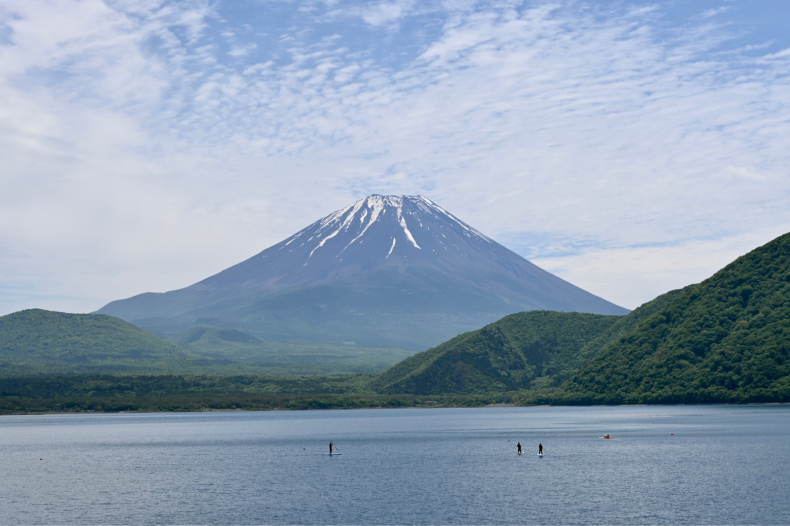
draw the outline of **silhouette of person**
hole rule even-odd
[[[333,448],[333,444],[331,441],[329,444],[329,453],[331,456]]]
[[[522,449],[520,443],[520,441],[517,445],[517,453],[520,454],[522,453]]]
[[[543,453],[543,448],[542,444],[539,444],[539,455],[542,455]]]

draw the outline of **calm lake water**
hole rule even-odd
[[[790,524],[790,406],[667,406],[596,408],[507,408],[157,414],[0,416],[0,524],[109,523],[173,524],[427,524],[643,523],[658,524]],[[342,456],[326,456],[331,439]],[[538,442],[544,444],[545,456],[536,457]],[[516,456],[516,441],[520,441],[526,454]],[[609,432],[613,440],[598,438]]]

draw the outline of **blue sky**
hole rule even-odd
[[[0,314],[33,307],[76,312],[92,311],[113,299],[186,286],[253,255],[323,216],[369,194],[423,194],[493,238],[551,272],[630,309],[664,292],[705,278],[736,257],[790,230],[790,3],[777,1],[556,2],[394,1],[385,2],[0,0]]]

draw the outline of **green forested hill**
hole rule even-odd
[[[183,346],[190,345],[200,342],[206,342],[213,345],[232,343],[258,343],[262,341],[255,337],[240,331],[233,329],[216,328],[208,326],[196,326],[175,337],[175,342]]]
[[[563,381],[569,378],[571,374],[575,373],[591,360],[603,349],[627,334],[631,331],[642,321],[648,318],[667,305],[683,291],[675,290],[664,294],[651,301],[644,304],[627,315],[617,317],[616,321],[607,328],[599,333],[593,340],[586,344],[573,356],[568,358],[565,374],[555,379]],[[553,385],[560,385],[556,380]]]
[[[786,234],[740,258],[700,284],[686,287],[665,306],[606,347],[550,399],[554,403],[678,403],[790,401],[790,234]]]
[[[128,371],[171,372],[179,370],[189,370],[209,362],[188,353],[183,349],[148,332],[112,316],[93,314],[69,314],[36,309],[30,309],[0,317],[0,376],[89,373],[108,371],[121,372]]]
[[[380,392],[415,394],[478,393],[493,391],[508,391],[557,385],[575,371],[575,363],[579,350],[621,318],[616,316],[546,311],[529,311],[508,316],[479,330],[462,334],[434,348],[406,359],[376,378],[374,385]]]

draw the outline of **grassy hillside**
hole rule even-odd
[[[603,350],[551,398],[552,403],[676,403],[790,401],[790,236],[786,234],[740,258],[700,284],[687,287],[667,304]]]
[[[529,311],[508,316],[479,330],[460,335],[434,348],[406,359],[376,378],[373,384],[376,389],[386,393],[428,394],[501,392],[557,385],[576,371],[573,366],[580,350],[619,320],[619,316],[543,311]]]
[[[85,314],[70,314],[31,309],[0,317],[0,376],[89,373],[111,371],[115,372],[136,371],[163,372],[186,371],[213,364],[213,360],[200,359],[181,348],[131,324],[107,315]]]

